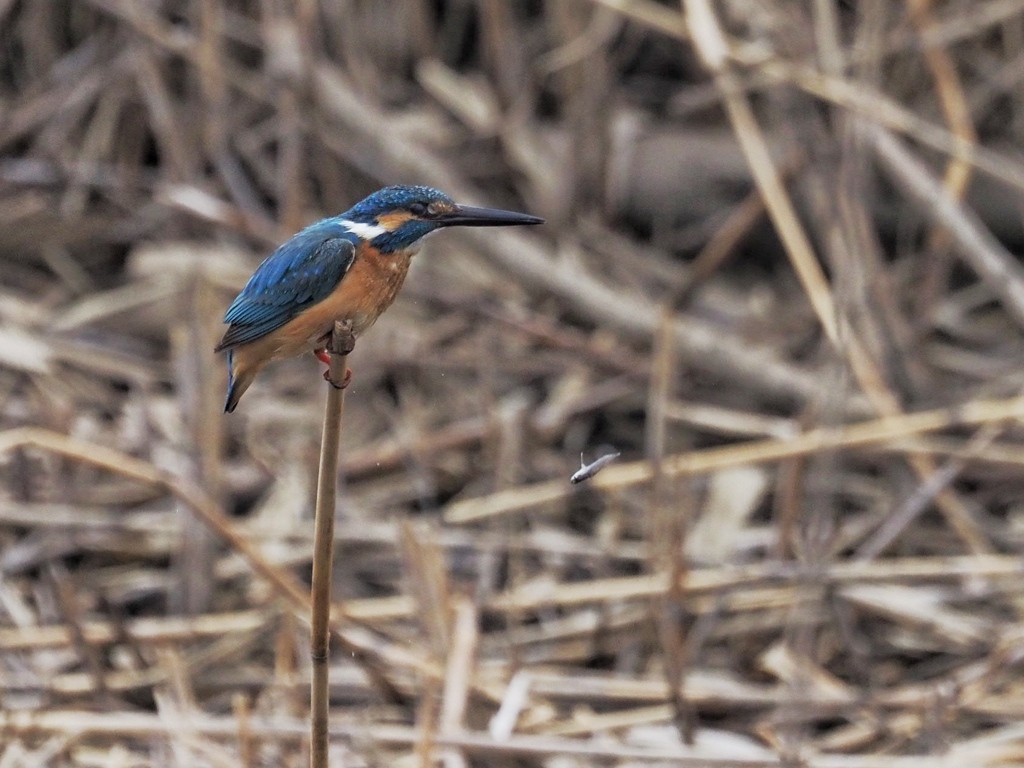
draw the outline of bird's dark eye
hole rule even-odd
[[[409,212],[416,216],[420,216],[424,215],[427,211],[427,205],[421,202],[413,202],[409,207]]]

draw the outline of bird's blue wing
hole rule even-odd
[[[281,327],[308,307],[325,299],[339,284],[353,263],[355,250],[354,242],[333,231],[323,232],[314,227],[299,233],[282,245],[263,262],[228,309],[224,319],[229,326],[215,351],[232,348],[256,340]]]

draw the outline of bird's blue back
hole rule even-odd
[[[341,216],[320,221],[299,232],[282,245],[261,264],[226,312],[224,320],[230,325],[217,349],[228,349],[257,339],[282,326],[306,308],[323,300],[335,289],[350,267],[360,238],[346,229]]]

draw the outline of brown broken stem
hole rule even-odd
[[[344,409],[344,389],[340,386],[347,376],[347,357],[354,345],[350,323],[336,322],[328,347],[331,363],[326,377],[330,385],[325,408],[315,511],[315,524],[311,595],[312,602],[311,621],[311,737],[310,764],[312,768],[328,768],[329,658],[331,590],[337,479],[341,422]]]

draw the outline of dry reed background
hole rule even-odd
[[[685,8],[643,0],[333,2],[313,0],[0,0],[0,471],[0,766],[302,766],[306,758],[308,580],[316,458],[324,386],[312,358],[270,369],[230,418],[222,418],[223,364],[210,353],[223,308],[267,250],[309,220],[339,212],[377,186],[402,181],[434,184],[461,200],[530,210],[550,220],[538,231],[446,233],[421,254],[401,300],[356,349],[343,438],[332,694],[335,766],[636,765],[978,766],[1024,762],[1024,448],[1020,417],[1024,271],[1010,251],[1024,245],[1020,200],[1024,178],[1024,4],[1023,0],[688,1]],[[587,485],[567,485],[582,450],[592,459],[607,444],[624,456]]]

